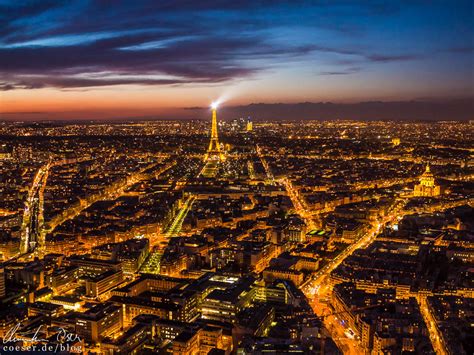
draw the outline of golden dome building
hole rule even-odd
[[[428,165],[427,163],[425,172],[421,175],[419,184],[415,185],[414,190],[414,197],[435,197],[441,195],[441,189],[439,185],[436,185],[434,176],[430,169],[429,163]]]

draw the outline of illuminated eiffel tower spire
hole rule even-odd
[[[219,140],[218,140],[217,117],[216,112],[217,108],[217,104],[213,103],[211,106],[212,110],[212,120],[211,137],[208,149],[204,159],[207,161],[212,160],[217,161],[221,161],[226,160],[220,148]]]

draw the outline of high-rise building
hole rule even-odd
[[[5,280],[5,271],[3,265],[0,265],[0,298],[1,298],[5,297],[6,293]]]
[[[253,129],[253,124],[251,120],[250,121],[250,117],[248,117],[246,127],[247,132],[251,132]]]

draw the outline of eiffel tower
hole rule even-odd
[[[205,156],[205,161],[224,161],[225,159],[224,155],[221,150],[218,138],[217,121],[217,117],[216,112],[217,108],[217,104],[213,103],[211,107],[212,109],[212,120],[211,137],[209,145],[207,152]]]

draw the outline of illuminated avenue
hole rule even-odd
[[[230,354],[289,353],[314,354],[472,354],[474,211],[473,131],[471,122],[442,121],[436,122],[268,121],[239,118],[219,122],[219,107],[213,105],[208,115],[213,120],[67,123],[40,122],[30,123],[0,122],[0,168],[3,174],[0,183],[0,298],[0,338],[5,340],[18,323],[17,335],[7,346],[52,345],[71,353],[126,354]],[[68,339],[58,336],[63,329],[78,336]]]

